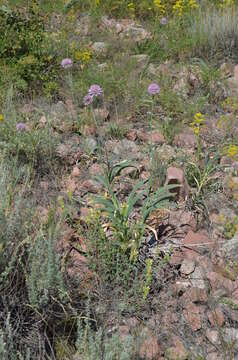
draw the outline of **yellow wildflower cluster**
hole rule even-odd
[[[0,114],[0,122],[4,121],[4,117],[3,114]]]
[[[163,5],[163,1],[159,0],[154,0],[153,3],[155,11],[161,13],[161,14],[165,14],[166,10],[166,8],[164,4]]]
[[[90,62],[92,58],[92,54],[91,51],[87,50],[83,50],[85,51],[75,51],[74,56],[75,60],[80,61],[81,61],[83,65],[84,63],[84,65],[89,63]]]
[[[225,111],[228,111],[232,113],[237,113],[238,111],[238,101],[237,97],[229,97],[221,103],[222,107]]]
[[[181,16],[186,12],[198,8],[198,4],[196,0],[176,0],[175,4],[173,6],[173,12],[180,16]]]
[[[127,6],[130,14],[132,18],[133,17],[134,19],[135,15],[135,7],[133,2],[130,2]]]
[[[238,145],[232,144],[234,145],[230,145],[224,148],[224,154],[229,157],[235,160],[238,160]]]
[[[193,130],[195,135],[198,136],[199,136],[200,132],[201,126],[203,126],[205,121],[204,116],[200,113],[196,113],[194,117],[194,119],[192,123],[190,125]]]
[[[224,9],[225,8],[230,7],[234,5],[234,0],[222,0],[221,5],[220,3],[220,8]]]

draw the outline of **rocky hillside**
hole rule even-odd
[[[238,359],[238,53],[237,1],[153,0],[119,2],[115,0],[55,1],[54,7],[50,1],[4,1],[0,1],[0,253],[0,358],[8,360],[102,360],[226,360]]]

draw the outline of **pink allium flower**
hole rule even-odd
[[[66,58],[61,61],[61,66],[65,69],[72,67],[72,60],[70,58]]]
[[[27,127],[25,123],[21,123],[21,122],[16,125],[16,130],[21,131],[27,131]]]
[[[98,97],[96,96],[101,96],[103,95],[103,91],[101,87],[99,85],[93,84],[95,85],[91,85],[88,91],[88,95],[90,95],[94,97],[94,96]]]
[[[160,88],[158,84],[156,83],[151,83],[148,87],[147,92],[148,90],[148,94],[152,96],[158,94],[160,92]]]
[[[83,98],[83,102],[85,106],[87,106],[91,104],[93,102],[94,96],[87,94],[89,95],[87,95]]]
[[[162,17],[160,21],[161,26],[162,25],[166,25],[167,23],[167,18],[166,17]]]

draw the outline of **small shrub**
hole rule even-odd
[[[193,50],[194,54],[206,58],[211,57],[215,57],[224,59],[224,57],[232,57],[237,55],[238,51],[238,31],[237,16],[238,10],[236,6],[232,7],[225,7],[222,9],[207,6],[206,11],[207,12],[201,11],[195,19],[194,23],[188,31],[188,36],[194,39],[194,46]]]
[[[57,256],[55,248],[56,242],[59,236],[60,224],[55,221],[54,215],[50,214],[48,228],[47,230],[40,229],[35,239],[29,248],[29,274],[27,278],[27,284],[30,302],[32,306],[39,308],[44,307],[53,300],[51,297],[59,297],[62,301],[66,292],[65,292],[63,279],[60,270],[59,256]]]
[[[28,162],[35,166],[40,166],[44,164],[46,165],[46,160],[52,160],[54,154],[54,150],[58,139],[53,134],[50,122],[42,126],[33,118],[30,124],[29,119],[19,118],[14,109],[13,98],[13,90],[11,87],[8,92],[6,101],[5,103],[4,116],[0,124],[0,149],[9,155],[16,156],[22,161],[26,163]]]
[[[2,6],[0,9],[0,46],[1,68],[3,67],[8,74],[6,81],[14,83],[14,86],[21,90],[25,90],[34,83],[35,91],[41,85],[46,82],[57,80],[57,68],[55,58],[50,50],[50,46],[45,28],[45,18],[40,14],[38,5],[33,1],[26,14],[18,8],[13,9]]]
[[[135,341],[130,334],[123,342],[120,338],[119,334],[115,332],[110,336],[103,336],[103,329],[93,330],[90,325],[90,319],[86,318],[84,322],[80,319],[78,321],[77,346],[77,355],[82,355],[84,359],[91,360],[96,360],[103,359],[108,360],[112,359],[123,360],[130,360],[135,358]]]

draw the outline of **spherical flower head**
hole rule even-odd
[[[162,17],[160,21],[161,26],[162,25],[166,25],[167,23],[167,18],[166,17]]]
[[[21,122],[16,125],[16,130],[19,131],[27,131],[27,127],[25,123],[21,123]]]
[[[61,65],[64,69],[71,68],[72,66],[72,60],[70,58],[66,58],[61,61]]]
[[[149,95],[152,95],[150,96],[156,95],[160,92],[160,88],[158,84],[156,83],[151,83],[148,87],[148,89],[147,90]]]
[[[83,102],[85,106],[87,106],[91,104],[93,102],[94,96],[92,95],[87,94],[83,99]]]
[[[95,85],[91,85],[88,91],[88,95],[93,96],[93,97],[96,96],[96,97],[99,96],[103,96],[103,92],[102,88],[98,85],[94,84]]]

